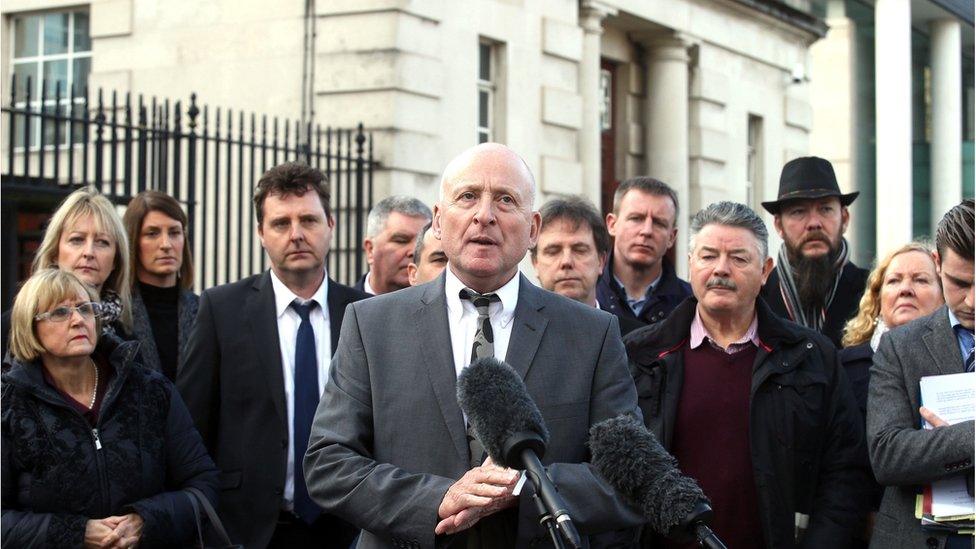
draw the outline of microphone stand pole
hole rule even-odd
[[[565,549],[565,545],[553,519],[552,515],[548,511],[537,492],[532,494],[532,498],[536,505],[539,515],[539,523],[545,526],[553,542],[554,549]]]

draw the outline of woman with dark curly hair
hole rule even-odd
[[[93,287],[67,271],[49,268],[36,271],[19,292],[12,310],[8,372],[3,375],[2,410],[2,438],[0,442],[2,478],[2,541],[4,547],[166,547],[186,545],[195,534],[195,517],[189,494],[181,489],[195,487],[216,503],[217,472],[174,385],[163,376],[133,362],[138,343],[123,342],[99,329],[101,308]]]

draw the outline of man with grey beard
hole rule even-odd
[[[855,313],[866,284],[868,272],[848,260],[849,247],[843,236],[850,222],[848,207],[860,193],[841,194],[831,163],[815,156],[793,159],[785,165],[781,175],[777,200],[763,203],[763,207],[773,215],[775,228],[783,241],[775,268],[760,294],[776,314],[824,334],[840,349],[844,323]]]

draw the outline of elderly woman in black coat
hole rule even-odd
[[[166,547],[187,545],[195,535],[195,518],[189,494],[182,489],[195,487],[214,503],[217,495],[217,469],[208,454],[176,389],[164,376],[133,363],[137,342],[123,342],[100,331],[98,297],[93,288],[71,273],[56,269],[38,270],[18,293],[11,315],[10,367],[3,377],[2,408],[2,463],[2,539],[5,547]]]

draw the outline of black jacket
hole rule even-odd
[[[758,335],[762,343],[753,368],[749,433],[754,473],[766,546],[771,548],[810,547],[847,547],[863,512],[860,495],[868,481],[860,465],[864,450],[863,422],[859,419],[854,399],[832,344],[819,334],[775,316],[761,299],[757,299]],[[666,447],[670,446],[684,371],[683,355],[698,302],[689,297],[664,321],[629,334],[625,341],[645,422]],[[794,537],[797,514],[809,515],[809,526],[798,544]]]
[[[829,338],[838,350],[842,347],[841,340],[845,323],[855,315],[860,300],[865,289],[869,271],[861,268],[849,261],[844,268],[834,297],[826,313],[826,320],[822,328],[821,333]],[[783,318],[792,320],[787,311],[779,285],[779,265],[771,273],[761,291],[760,295],[774,313]]]
[[[131,361],[139,345],[104,336],[95,351],[108,357],[114,372],[103,400],[95,429],[44,380],[40,362],[28,363],[15,362],[3,377],[2,414],[2,534],[4,547],[82,547],[87,519],[137,512],[144,522],[140,547],[184,546],[197,532],[190,500],[180,489],[193,486],[203,491],[214,504],[217,499],[217,470],[205,449],[186,408],[172,383],[159,374],[146,369]]]
[[[866,427],[867,404],[870,376],[870,369],[872,365],[874,352],[869,341],[858,345],[844,348],[839,351],[839,358],[850,382],[861,415],[861,419]],[[879,508],[884,489],[874,478],[866,448],[863,457],[865,470],[872,480],[866,494],[868,509],[874,512]]]
[[[273,535],[282,505],[287,472],[289,427],[274,294],[270,270],[237,282],[208,289],[200,296],[199,311],[177,379],[177,385],[203,438],[204,442],[220,469],[220,516],[233,542],[249,547],[265,547]],[[348,304],[371,296],[328,280],[327,305],[331,335],[331,351],[335,352],[344,313]],[[322,514],[315,529],[330,532],[329,546],[348,548],[355,533],[351,526],[330,515]]]
[[[662,320],[686,298],[693,294],[689,283],[677,277],[674,267],[666,257],[662,258],[662,272],[660,282],[644,304],[639,314],[635,315],[626,301],[625,290],[614,280],[613,267],[613,253],[608,258],[604,271],[597,283],[597,299],[601,309],[621,317],[639,321],[643,324],[652,324]]]

